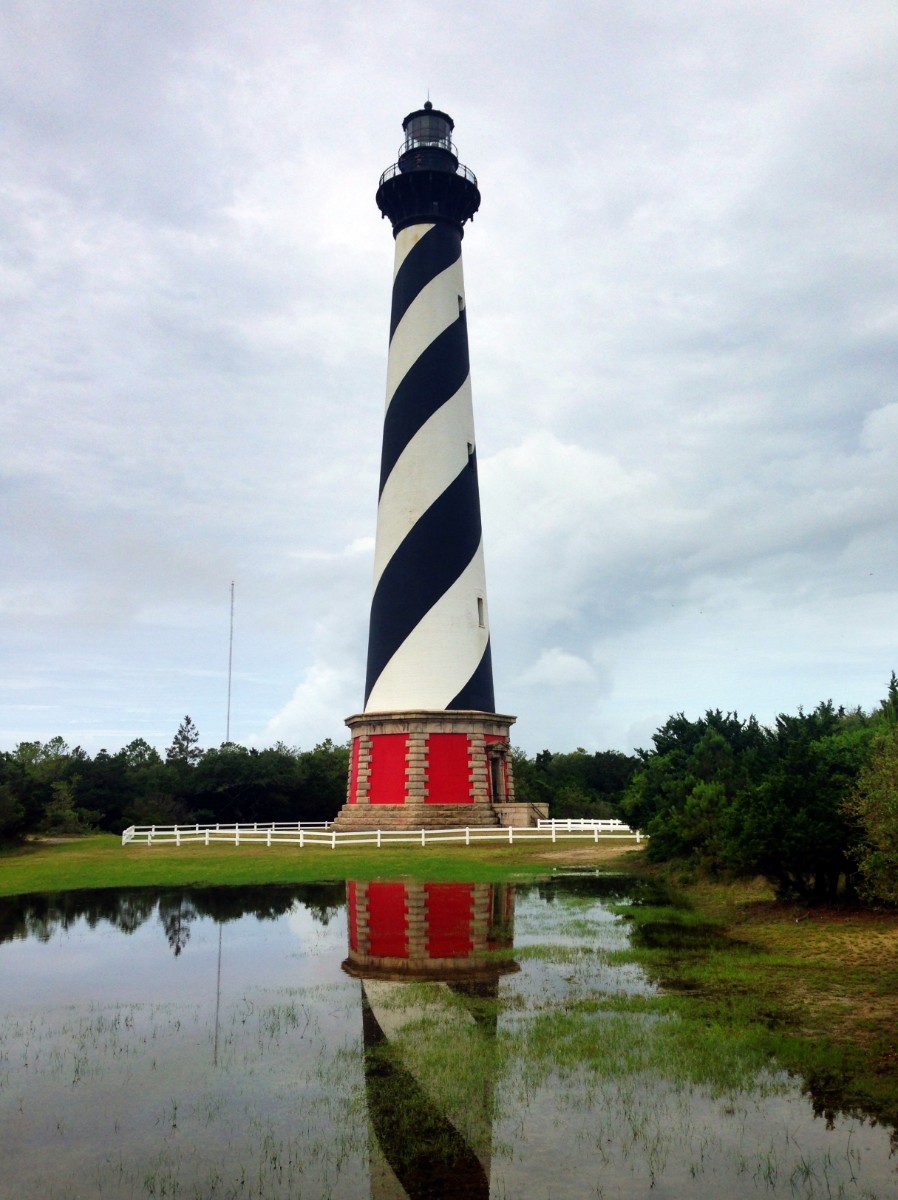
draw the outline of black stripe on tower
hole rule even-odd
[[[448,225],[439,223],[422,236],[406,256],[395,277],[393,286],[390,334],[391,339],[401,319],[419,293],[430,281],[461,257],[461,232]]]
[[[447,706],[447,710],[472,710],[486,712],[495,712],[495,704],[490,640],[488,640],[480,662],[474,673],[465,685]]]
[[[421,516],[391,557],[378,581],[371,607],[365,699],[366,704],[379,677],[395,653],[424,617],[461,575],[475,556],[481,541],[480,505],[475,452],[453,482]],[[492,679],[487,650],[484,659],[449,707],[494,712]],[[471,703],[458,703],[460,696]]]

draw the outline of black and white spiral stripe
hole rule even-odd
[[[366,711],[394,711],[402,709],[469,709],[492,712],[494,708],[462,268],[460,228],[446,221],[408,226],[397,233],[384,432],[366,688]]]

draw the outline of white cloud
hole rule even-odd
[[[0,69],[0,312],[5,326],[0,425],[4,631],[0,654],[0,731],[6,743],[59,733],[92,749],[144,735],[164,746],[188,710],[208,745],[223,739],[229,581],[237,580],[233,735],[299,742],[343,736],[343,718],[361,703],[393,245],[372,200],[379,173],[394,159],[403,115],[430,94],[454,115],[460,155],[479,175],[484,202],[463,243],[498,703],[519,712],[518,737],[527,748],[621,745],[672,710],[710,704],[771,715],[798,702],[875,703],[894,664],[896,597],[895,209],[898,12],[888,0],[715,6],[517,5],[501,0],[451,12],[424,0],[412,23],[396,0],[374,7],[298,3],[67,5],[38,0],[9,10]]]
[[[260,745],[270,745],[278,741],[308,749],[327,738],[340,742],[349,736],[343,723],[345,718],[360,708],[358,701],[353,708],[351,696],[358,692],[356,673],[349,667],[335,669],[327,663],[314,663],[307,671],[288,702],[267,724],[263,730],[250,740]]]
[[[518,683],[524,685],[533,685],[553,688],[594,685],[596,681],[596,673],[592,665],[581,657],[569,653],[556,646],[542,652],[536,662],[519,677]]]

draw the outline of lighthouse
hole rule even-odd
[[[380,178],[375,202],[392,227],[395,250],[373,584],[363,711],[346,719],[353,738],[347,801],[338,818],[338,827],[372,828],[496,824],[498,807],[514,801],[508,734],[515,717],[496,713],[495,706],[468,346],[467,313],[461,256],[464,227],[478,211],[481,197],[475,175],[458,160],[451,117],[428,102],[403,120],[404,139],[396,161]]]

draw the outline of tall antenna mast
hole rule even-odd
[[[230,721],[233,645],[234,613],[234,582],[231,580],[230,589],[230,622],[229,645],[228,670],[227,703],[226,734],[226,742],[230,743]]]

